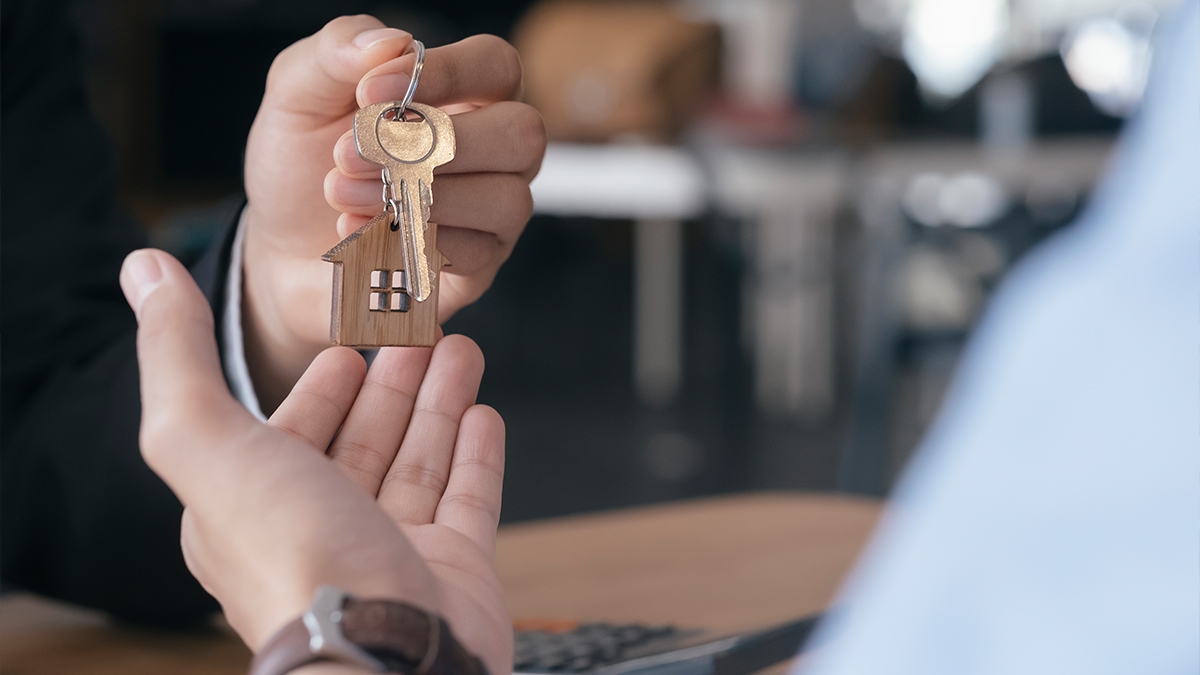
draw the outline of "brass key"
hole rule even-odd
[[[450,161],[455,155],[455,136],[450,116],[435,107],[414,103],[403,109],[400,102],[393,101],[368,106],[359,110],[355,117],[355,138],[358,151],[363,158],[382,166],[385,184],[385,198],[393,215],[392,230],[401,230],[409,294],[416,302],[423,302],[430,297],[442,260],[431,261],[426,243],[428,229],[432,224],[428,221],[432,198],[433,169]]]

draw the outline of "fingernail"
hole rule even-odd
[[[358,48],[366,50],[381,42],[387,40],[412,37],[410,34],[402,30],[394,28],[378,28],[365,31],[357,35],[351,42]]]
[[[129,304],[133,309],[136,315],[140,315],[140,310],[145,300],[161,283],[163,279],[163,272],[156,255],[149,250],[144,249],[135,251],[128,255],[122,267],[120,275],[120,284]]]

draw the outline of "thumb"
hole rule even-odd
[[[217,447],[217,436],[228,433],[250,421],[249,414],[229,395],[218,356],[212,314],[207,301],[183,265],[165,252],[144,248],[127,255],[120,274],[121,287],[138,320],[137,346],[142,404],[141,438],[142,453],[148,464],[179,494],[179,482],[206,453],[191,452],[195,447]]]
[[[365,15],[339,17],[329,22],[319,32],[292,45],[279,54],[271,66],[262,105],[264,109],[272,109],[313,117],[314,127],[357,110],[355,92],[361,78],[370,70],[403,54],[412,42],[412,36],[405,31],[386,27],[376,18]]]

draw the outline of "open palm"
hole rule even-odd
[[[442,615],[465,646],[495,673],[511,670],[511,624],[493,564],[503,468],[504,423],[492,409],[474,404],[484,364],[475,343],[461,336],[444,337],[434,349],[383,349],[368,372],[360,355],[346,348],[332,348],[320,354],[267,424],[256,420],[229,395],[219,364],[210,310],[185,268],[159,250],[132,253],[122,272],[122,285],[139,319],[138,348],[143,400],[141,441],[144,458],[185,504],[182,544],[189,568],[222,605],[232,626],[253,649],[262,646],[274,631],[304,611],[317,585],[331,584],[359,597],[400,599]]]

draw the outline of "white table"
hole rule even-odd
[[[640,399],[653,405],[672,401],[681,384],[683,344],[683,239],[681,222],[712,208],[740,217],[747,225],[747,250],[751,272],[739,281],[747,301],[741,321],[746,342],[754,359],[756,397],[761,410],[780,415],[820,420],[833,405],[832,217],[843,194],[845,163],[837,156],[807,156],[761,149],[708,148],[702,157],[677,147],[628,144],[589,145],[550,144],[540,175],[531,185],[537,214],[630,219],[635,223],[634,284],[634,380]]]

